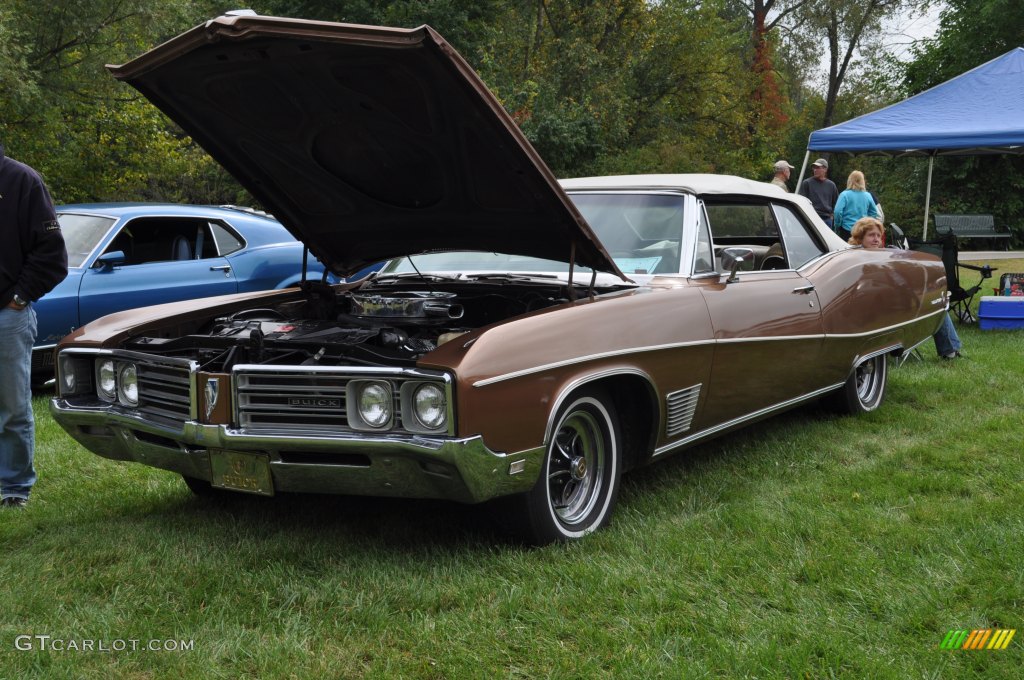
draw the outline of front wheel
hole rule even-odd
[[[887,357],[883,354],[864,361],[856,367],[842,388],[834,395],[833,404],[840,412],[854,415],[875,411],[884,401],[887,382]]]
[[[559,411],[546,452],[540,477],[532,490],[512,498],[506,508],[513,530],[526,540],[537,545],[580,538],[607,524],[617,496],[621,471],[621,439],[614,407],[608,395],[599,389],[574,394]]]

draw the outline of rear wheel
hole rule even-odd
[[[512,498],[505,508],[511,528],[524,539],[538,545],[579,538],[607,524],[617,496],[621,471],[621,438],[613,404],[605,392],[600,390],[589,390],[572,396],[559,411],[546,452],[540,477],[532,490]]]
[[[859,414],[874,411],[881,405],[884,399],[887,383],[887,356],[883,354],[864,361],[856,367],[842,388],[834,395],[833,404],[840,412],[848,414]]]

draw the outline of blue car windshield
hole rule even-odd
[[[67,249],[69,267],[81,267],[89,255],[114,223],[115,219],[101,216],[66,213],[58,213],[58,218]]]
[[[626,274],[656,274],[675,273],[679,271],[683,218],[683,197],[676,195],[623,193],[619,194],[579,193],[569,195],[621,271]],[[517,255],[489,252],[447,251],[414,256],[415,266],[420,271],[466,272],[471,271],[544,272],[567,273],[569,263]],[[386,272],[414,272],[413,268],[405,258],[388,264]],[[577,267],[577,272],[589,272],[587,268]]]

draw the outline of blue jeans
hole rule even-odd
[[[962,345],[948,311],[943,317],[943,323],[936,332],[933,337],[937,353],[941,356],[960,351]]]
[[[37,477],[33,466],[34,442],[34,425],[30,379],[32,346],[35,340],[37,328],[35,311],[30,306],[23,310],[17,310],[5,307],[0,309],[0,495],[5,498],[12,497],[28,498]]]

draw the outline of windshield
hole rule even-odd
[[[67,250],[69,267],[81,267],[86,259],[110,228],[116,220],[112,218],[99,216],[68,213],[58,213],[58,218]]]
[[[678,273],[679,269],[683,218],[683,197],[678,195],[576,193],[569,196],[624,274],[655,274]],[[565,262],[491,252],[452,251],[417,255],[414,259],[415,269],[406,258],[391,263],[384,271],[398,273],[424,271],[465,272],[472,271],[545,272],[568,273],[569,265]],[[576,267],[578,273],[590,272],[586,267]]]

